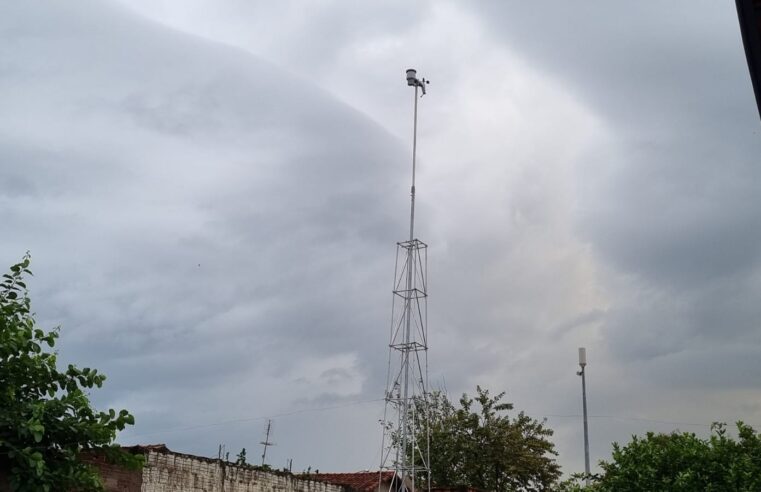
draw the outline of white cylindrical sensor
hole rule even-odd
[[[406,73],[407,82],[409,86],[415,86],[417,82],[416,77],[416,70],[414,69],[408,69],[407,68]]]
[[[586,353],[586,349],[584,347],[580,347],[578,350],[579,365],[583,367],[587,365]]]

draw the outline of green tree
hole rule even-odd
[[[549,439],[554,432],[542,423],[521,412],[511,419],[505,412],[512,410],[514,405],[500,401],[504,396],[504,392],[492,397],[479,386],[474,399],[465,394],[459,399],[459,409],[440,391],[429,394],[428,411],[430,425],[431,477],[434,484],[450,486],[467,486],[496,492],[511,491],[548,491],[560,476],[560,468],[555,459],[557,455],[553,444]],[[419,397],[414,408],[418,416],[415,422],[418,445],[423,450],[425,445],[425,402]]]
[[[246,449],[242,448],[241,452],[236,456],[236,465],[246,465],[247,463]]]
[[[595,475],[590,475],[590,486],[586,485],[586,473],[577,473],[572,475],[567,479],[558,484],[557,488],[553,490],[557,492],[592,492],[600,490],[594,480],[599,477]]]
[[[737,422],[737,439],[728,436],[725,424],[718,423],[712,424],[711,435],[707,438],[701,438],[693,433],[679,432],[668,434],[647,433],[643,439],[634,435],[630,443],[622,447],[614,442],[611,462],[601,462],[602,474],[594,478],[592,490],[600,492],[643,492],[647,491],[682,492],[702,491],[706,492],[747,491],[761,491],[761,436],[750,426]]]
[[[93,369],[68,366],[64,372],[57,369],[56,353],[51,351],[58,337],[58,328],[48,332],[36,327],[24,278],[31,273],[28,268],[31,260],[27,254],[21,262],[11,267],[0,283],[0,468],[10,470],[10,485],[14,491],[58,491],[62,490],[95,491],[102,490],[102,484],[96,470],[82,461],[83,455],[90,453],[102,453],[111,461],[131,467],[140,467],[142,458],[124,452],[113,443],[117,432],[134,423],[134,419],[126,410],[98,412],[92,408],[86,390],[101,386],[106,377]]]

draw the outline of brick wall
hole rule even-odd
[[[11,490],[10,486],[9,477],[7,471],[0,469],[0,492],[10,492]]]
[[[120,466],[107,463],[103,457],[95,456],[90,456],[85,459],[90,464],[98,468],[106,491],[109,492],[141,492],[142,474],[142,470],[130,470]]]

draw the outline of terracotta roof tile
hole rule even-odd
[[[312,474],[308,477],[315,480],[348,487],[358,491],[369,492],[377,489],[379,482],[379,471],[366,471],[368,472],[346,473],[326,473]],[[383,482],[390,482],[394,475],[393,471],[383,472]]]
[[[431,492],[484,492],[479,489],[463,486],[448,487],[444,486],[437,486],[430,488]]]

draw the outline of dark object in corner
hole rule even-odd
[[[736,4],[742,37],[749,69],[758,109],[761,117],[761,0],[736,0]]]

